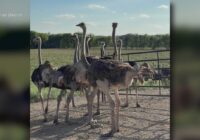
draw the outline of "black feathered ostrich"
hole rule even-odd
[[[74,102],[73,96],[75,91],[80,90],[78,91],[82,90],[86,91],[87,85],[81,84],[75,81],[74,76],[75,78],[75,72],[73,66],[73,65],[65,65],[58,69],[58,71],[61,71],[63,75],[62,79],[63,81],[63,85],[65,89],[69,89],[70,91],[70,92],[67,97],[66,102],[65,109],[66,107],[66,122],[68,122],[69,114],[69,104],[71,100]],[[74,55],[74,65],[80,61],[78,59],[79,45],[79,41],[78,34],[74,34],[76,42],[76,45]],[[58,97],[57,102],[57,107],[56,114],[54,120],[54,124],[57,124],[58,122],[58,113],[60,104],[63,94],[63,89]]]
[[[39,94],[40,94],[40,98],[42,106],[42,108],[44,116],[44,120],[45,122],[47,121],[48,105],[49,97],[51,92],[51,88],[53,87],[61,90],[60,94],[57,99],[58,101],[56,114],[57,114],[56,116],[58,116],[58,112],[59,107],[62,97],[66,92],[67,89],[74,90],[74,89],[73,85],[72,87],[64,85],[63,77],[64,75],[64,71],[66,74],[66,70],[64,69],[69,69],[71,65],[67,65],[63,66],[56,70],[55,71],[47,60],[44,64],[42,64],[41,51],[41,46],[42,42],[40,37],[36,37],[33,41],[33,42],[37,43],[38,47],[38,52],[39,64],[38,68],[34,69],[34,70],[31,76],[32,82],[37,86]],[[49,87],[47,102],[45,109],[44,107],[44,103],[42,93],[42,89],[48,87]],[[77,61],[77,52],[75,49],[74,63],[78,62]],[[72,98],[72,102],[73,106],[75,106],[73,96]],[[75,89],[77,89],[76,87]],[[54,117],[56,118],[58,117]]]
[[[51,88],[52,86],[57,87],[57,82],[60,82],[55,80],[59,80],[60,79],[55,79],[54,76],[55,72],[56,72],[52,67],[49,61],[44,61],[46,62],[42,63],[41,53],[41,49],[42,41],[40,37],[36,37],[33,41],[35,43],[37,43],[38,47],[38,54],[39,62],[39,66],[35,69],[34,70],[31,76],[31,79],[34,84],[35,84],[38,89],[38,92],[40,97],[42,108],[43,113],[44,117],[44,122],[46,122],[47,121],[48,105],[49,96],[51,91]],[[42,94],[42,89],[48,87],[49,87],[47,102],[46,107],[44,107],[44,102]]]
[[[90,90],[89,95],[88,104],[89,118],[89,122],[92,122],[92,106],[94,97],[98,91],[99,90],[105,93],[107,96],[111,110],[111,131],[108,133],[101,136],[113,136],[114,133],[119,131],[119,112],[120,102],[119,97],[118,90],[122,88],[127,88],[131,85],[133,81],[133,77],[140,73],[139,71],[139,73],[132,67],[129,64],[112,61],[107,61],[99,59],[96,60],[89,64],[86,58],[85,53],[85,43],[86,27],[84,23],[81,23],[76,26],[80,26],[83,31],[83,37],[81,45],[81,60],[77,63],[74,66],[75,76],[75,80],[80,83],[89,85]],[[110,90],[114,90],[115,96],[115,102],[113,99],[111,95],[110,94]]]

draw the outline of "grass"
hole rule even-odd
[[[53,67],[54,66],[56,68],[66,64],[71,64],[73,60],[73,57],[74,49],[42,49],[42,56],[43,62],[46,60],[50,61]],[[31,70],[30,74],[32,74],[33,70],[38,66],[38,53],[37,49],[31,49],[30,52],[30,70]],[[152,54],[154,53],[150,54],[146,54],[134,55],[130,56],[130,60],[152,59],[153,59],[157,58],[156,54]],[[39,99],[39,97],[37,93],[37,89],[35,85],[31,82],[30,81],[31,90],[31,94],[30,99],[31,97],[31,102],[38,101]],[[93,56],[100,56],[100,48],[93,48],[90,50],[90,54]],[[56,98],[59,93],[59,90],[53,88],[52,91],[51,98]],[[148,49],[142,50],[129,50],[131,49],[126,50],[122,50],[122,53],[133,52],[137,52],[151,50],[147,48]],[[161,58],[169,58],[169,52],[163,52],[159,54],[160,59]],[[169,67],[169,61],[166,62],[162,61],[164,62],[160,62],[160,67]],[[151,81],[150,82],[146,82],[143,84],[148,85],[158,85],[158,82],[155,83]],[[113,51],[112,48],[108,48],[110,49],[107,49],[107,54],[112,54]],[[43,92],[44,97],[48,96],[47,95],[48,89],[44,89]],[[156,64],[157,63],[153,62],[147,62],[154,66],[155,68]],[[123,57],[123,60],[125,61],[128,59],[125,57]],[[79,92],[78,92],[74,94],[79,96]]]

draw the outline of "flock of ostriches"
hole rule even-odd
[[[65,121],[68,122],[69,120],[69,105],[71,101],[75,107],[73,93],[79,91],[83,92],[86,96],[88,113],[86,114],[88,117],[88,125],[95,126],[97,121],[93,120],[93,115],[97,115],[100,114],[99,103],[99,97],[101,92],[104,100],[106,96],[109,103],[111,114],[111,130],[107,133],[101,136],[106,137],[113,136],[114,132],[119,132],[119,111],[120,107],[119,90],[122,89],[126,89],[126,103],[122,106],[127,107],[128,105],[128,87],[137,82],[143,83],[144,76],[152,77],[154,70],[146,63],[139,65],[135,61],[124,62],[122,61],[121,54],[122,40],[117,40],[115,36],[116,29],[118,24],[116,23],[112,23],[112,40],[114,51],[112,57],[105,56],[105,51],[104,49],[105,43],[102,43],[101,52],[101,57],[94,56],[90,56],[89,51],[89,47],[90,36],[86,36],[87,27],[83,22],[75,26],[79,27],[83,30],[81,42],[79,42],[79,37],[76,33],[72,36],[76,39],[76,45],[73,64],[69,65],[65,65],[55,70],[51,65],[49,61],[42,62],[41,55],[41,46],[42,42],[40,37],[36,37],[33,41],[38,45],[38,49],[39,65],[33,72],[31,78],[33,83],[37,86],[41,101],[42,108],[44,117],[44,121],[47,121],[48,105],[49,97],[51,92],[51,88],[53,87],[61,90],[57,98],[57,108],[55,117],[54,122],[56,125],[58,122],[58,115],[60,103],[67,90],[71,91],[67,94],[65,107],[66,109],[66,116]],[[47,101],[45,107],[42,94],[42,89],[47,87],[49,88]],[[93,102],[94,98],[97,93],[97,112],[94,114],[92,114]],[[114,96],[111,96],[110,91],[114,91]],[[140,106],[136,100],[137,107]]]

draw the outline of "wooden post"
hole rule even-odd
[[[157,62],[158,74],[160,71],[160,67],[159,56],[159,52],[157,50]],[[160,84],[161,80],[160,82],[161,78],[160,76],[159,81],[159,95],[161,95],[161,89]]]

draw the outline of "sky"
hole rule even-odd
[[[75,26],[77,24],[81,22],[85,22],[87,26],[87,32],[97,35],[111,35],[112,31],[112,22],[118,22],[117,33],[118,35],[122,35],[130,33],[135,34],[164,34],[169,33],[170,29],[170,0],[31,0],[30,7],[31,8],[30,15],[30,26],[31,30],[39,32],[50,33],[72,33],[81,31],[81,29]]]

